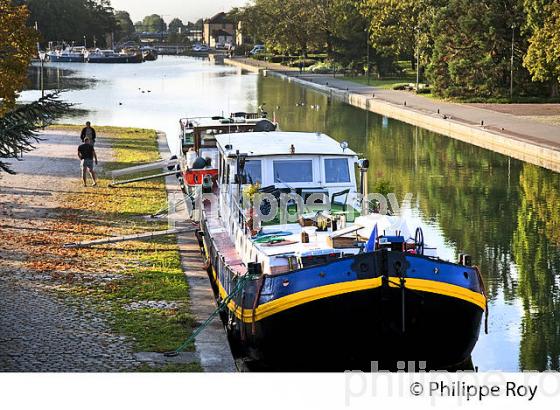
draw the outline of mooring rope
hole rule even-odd
[[[188,348],[190,344],[194,342],[196,338],[212,321],[221,311],[225,309],[231,300],[240,292],[245,288],[245,286],[249,281],[257,279],[260,276],[258,275],[248,273],[240,277],[232,292],[227,295],[218,305],[216,309],[211,314],[176,350],[163,353],[166,357],[172,357],[176,356],[181,352]]]

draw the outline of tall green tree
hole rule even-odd
[[[147,32],[163,32],[167,30],[167,26],[165,22],[162,17],[156,14],[154,14],[144,17],[142,22],[143,30]]]
[[[52,94],[30,104],[15,106],[16,99],[26,82],[27,69],[33,55],[36,51],[35,44],[37,35],[35,31],[26,26],[29,11],[25,5],[14,6],[10,0],[0,0],[0,172],[14,173],[8,164],[1,159],[17,159],[23,153],[33,149],[33,143],[39,140],[36,131],[40,128],[49,124],[69,110],[69,105],[59,100],[57,94]]]
[[[130,37],[135,31],[134,25],[132,21],[128,12],[124,11],[115,11],[116,27],[115,35],[117,40],[119,41],[126,38]]]
[[[520,12],[518,0],[505,0],[498,2],[491,0],[450,0],[445,7],[438,8],[433,19],[430,34],[434,43],[428,73],[435,94],[444,97],[498,97],[508,94],[510,81],[511,29]]]
[[[420,41],[426,42],[426,36],[430,23],[436,1],[430,0],[363,0],[360,5],[360,12],[369,19],[370,43],[380,54],[397,59],[401,56],[414,56]]]
[[[174,18],[169,24],[168,26],[168,30],[170,33],[174,33],[176,34],[184,31],[185,26],[182,21],[182,20],[178,18]]]
[[[13,6],[10,0],[0,0],[0,116],[14,107],[19,92],[24,86],[27,81],[27,69],[30,63],[32,55],[36,50],[37,33],[32,29],[26,26],[29,13],[26,6]]]
[[[560,70],[560,3],[557,1],[547,1],[541,0],[536,2],[532,1],[526,1],[525,5],[528,18],[527,23],[528,29],[531,33],[528,50],[524,58],[523,63],[532,75],[533,80],[537,81],[548,82],[550,86],[550,95],[556,98],[559,94]]]
[[[314,17],[310,11],[315,8],[314,0],[255,0],[254,4],[246,8],[245,12],[246,16],[244,22],[246,27],[260,27],[254,34],[258,34],[268,47],[283,52],[293,52],[300,53],[305,56],[310,49],[324,46],[319,36],[319,30]]]
[[[106,45],[106,37],[116,30],[116,22],[114,13],[109,0],[15,0],[19,3],[27,5],[30,11],[30,25],[37,23],[43,42],[70,42],[83,43],[85,37],[89,46],[93,43],[93,38],[101,46]]]

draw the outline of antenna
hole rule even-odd
[[[227,97],[228,105],[227,110],[231,117],[230,101],[230,97],[228,93],[228,99]],[[228,132],[228,144],[231,144],[231,132]],[[228,131],[231,131],[231,122],[228,126]]]

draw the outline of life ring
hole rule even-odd
[[[419,227],[416,229],[414,241],[415,239],[415,246],[416,254],[423,255],[424,253],[424,237],[422,229]]]

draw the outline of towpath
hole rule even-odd
[[[139,365],[132,350],[131,343],[125,337],[112,333],[108,325],[107,318],[84,298],[54,291],[61,283],[51,274],[41,273],[30,267],[30,256],[46,235],[57,233],[56,221],[60,218],[59,200],[63,194],[82,190],[79,178],[79,163],[76,157],[76,149],[79,139],[76,135],[62,132],[48,132],[41,135],[45,140],[38,144],[36,150],[26,155],[24,162],[12,161],[16,175],[2,174],[0,178],[0,372],[97,372],[130,370]],[[110,149],[100,137],[96,147],[99,158],[110,158]]]
[[[330,74],[319,74],[301,73],[296,69],[246,58],[224,59],[225,63],[257,72],[267,70],[268,74],[286,78],[305,86],[338,96],[344,101],[356,106],[426,128],[436,132],[560,172],[560,104],[467,104],[450,102],[428,97],[405,91],[400,91],[365,85]]]

